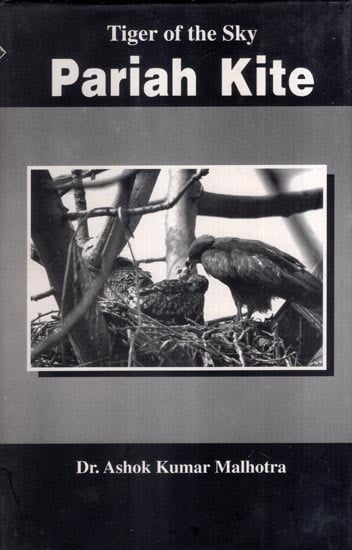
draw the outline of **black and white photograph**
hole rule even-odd
[[[324,373],[328,372],[327,349],[328,305],[327,294],[328,221],[327,172],[325,165],[225,165],[205,166],[53,166],[28,168],[30,232],[28,247],[28,315],[30,356],[28,370],[37,372],[74,371],[166,372],[225,373]]]

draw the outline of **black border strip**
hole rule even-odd
[[[305,549],[336,550],[351,548],[351,471],[352,445],[347,443],[277,443],[130,444],[12,444],[0,446],[2,473],[0,480],[2,499],[2,547],[7,549],[24,548],[31,550],[47,548],[65,550],[80,548],[87,550],[138,549],[169,550],[211,548],[224,548],[274,550]],[[285,473],[218,472],[214,461],[239,465],[244,461],[254,466],[266,464],[285,465]],[[155,473],[158,459],[176,465],[210,464],[205,474]],[[109,459],[113,471],[115,464],[140,465],[146,462],[152,472],[137,473],[103,474]],[[77,474],[77,460],[83,460],[99,475]]]

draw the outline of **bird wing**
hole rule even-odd
[[[276,286],[280,282],[281,270],[275,263],[261,254],[256,254],[250,253],[242,247],[233,247],[225,251],[225,250],[213,248],[203,253],[202,258],[202,262],[207,272],[227,284],[244,282],[243,283],[257,287],[265,286],[271,288],[272,284]]]
[[[280,265],[284,266],[288,269],[295,270],[301,269],[306,267],[299,260],[275,247],[258,240],[254,240],[234,238],[219,238],[214,241],[213,247],[226,251],[232,250],[243,251],[249,254],[257,255],[258,254],[266,256]]]
[[[288,299],[303,292],[311,293],[319,297],[321,293],[321,281],[308,272],[300,262],[291,256],[259,241],[252,241],[229,238],[215,240],[213,247],[202,253],[202,263],[207,272],[227,284],[244,285],[248,288],[261,288],[270,291],[273,296],[278,296]]]

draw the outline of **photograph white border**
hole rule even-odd
[[[187,366],[169,367],[108,367],[104,366],[86,367],[31,367],[31,339],[29,305],[30,301],[28,267],[31,256],[31,184],[30,174],[32,170],[41,170],[60,167],[60,165],[34,165],[27,166],[27,243],[26,276],[27,285],[26,292],[26,315],[27,333],[26,337],[27,349],[27,372],[36,373],[49,373],[53,375],[57,373],[88,373],[92,372],[103,375],[110,372],[131,374],[140,373],[166,375],[172,373],[180,374],[188,372],[207,375],[218,373],[236,374],[240,373],[261,376],[265,373],[279,373],[284,376],[292,374],[307,373],[312,374],[327,373],[329,365],[327,363],[327,327],[328,323],[327,314],[327,245],[329,229],[327,225],[327,164],[322,164],[220,164],[203,163],[205,164],[185,165],[122,165],[127,169],[201,169],[205,167],[214,168],[221,168],[229,166],[258,169],[321,169],[324,176],[323,181],[323,220],[325,231],[323,242],[323,352],[323,366],[295,367],[274,367],[267,366],[237,367],[191,367]],[[115,169],[121,165],[70,165],[70,167],[84,170],[101,169],[107,170]]]

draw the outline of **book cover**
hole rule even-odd
[[[1,297],[1,547],[5,549],[197,549],[347,549],[351,547],[351,337],[351,142],[351,2],[223,2],[219,3],[3,3],[0,7],[0,145],[2,258]]]

